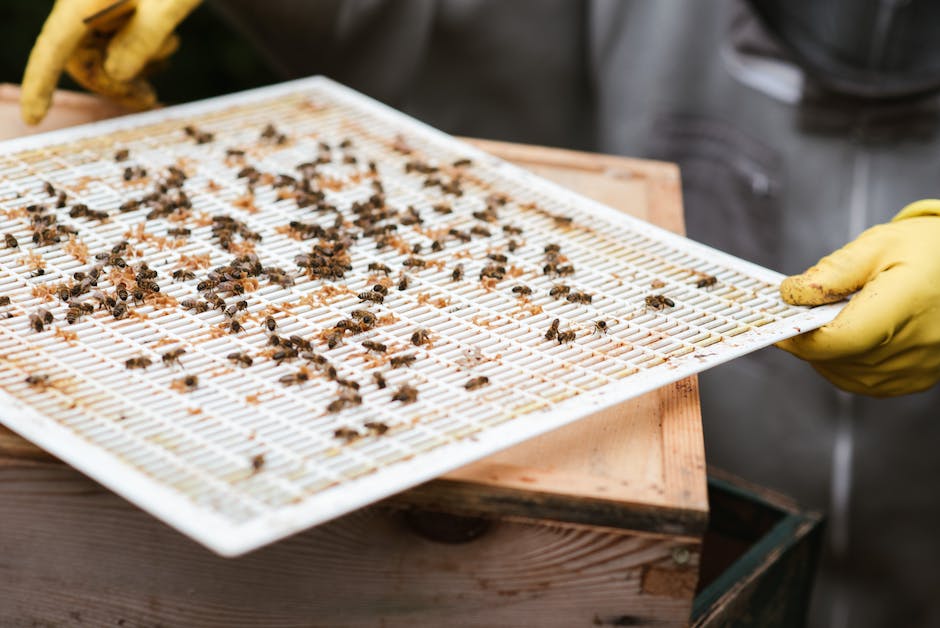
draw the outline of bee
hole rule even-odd
[[[11,303],[11,297],[4,295],[5,296],[0,296],[0,307],[5,306],[9,306]]]
[[[277,328],[277,322],[273,316],[267,316],[264,321],[264,324],[267,329],[272,332]]]
[[[464,273],[464,268],[462,264],[457,264],[454,268],[451,276],[453,281],[459,281],[463,279]]]
[[[291,335],[289,338],[291,345],[299,350],[310,351],[312,350],[312,346],[310,342],[298,335]]]
[[[487,229],[479,225],[476,225],[470,229],[470,234],[477,235],[483,237],[491,237],[491,232]]]
[[[567,295],[570,293],[571,289],[570,287],[564,284],[556,284],[550,289],[549,294],[550,296],[557,299]]]
[[[359,390],[360,386],[359,383],[354,381],[345,379],[335,378],[334,380],[337,385],[343,388],[346,388],[354,390]]]
[[[384,296],[386,296],[388,292],[388,289],[384,286],[380,284],[375,284],[372,288],[373,291],[381,294]]]
[[[186,376],[177,380],[174,380],[173,384],[184,391],[190,392],[198,388],[199,382],[197,375],[186,375]]]
[[[336,438],[350,442],[357,439],[361,436],[359,432],[354,429],[346,427],[342,427],[335,430],[333,436]],[[328,411],[332,413],[343,409],[346,405],[343,399],[337,399],[328,406]]]
[[[315,364],[320,367],[322,367],[328,364],[328,360],[323,355],[312,352],[305,352],[299,356],[305,360],[306,360]]]
[[[426,267],[426,261],[422,259],[413,256],[406,259],[401,264],[406,267],[422,268]]]
[[[376,385],[378,389],[384,389],[387,387],[387,383],[383,375],[378,372],[373,372],[373,380]]]
[[[375,325],[376,321],[375,316],[370,312],[366,310],[353,310],[350,315],[355,319],[359,321],[364,325],[371,328]]]
[[[229,328],[231,333],[235,334],[239,333],[245,329],[239,321],[233,319],[229,323]]]
[[[668,307],[674,307],[675,305],[674,301],[669,298],[662,295],[650,295],[645,297],[645,304],[647,308],[658,310],[662,310]]]
[[[368,301],[380,304],[384,302],[384,295],[378,292],[369,290],[371,291],[362,292],[358,294],[358,298],[363,301]]]
[[[246,353],[242,352],[236,352],[227,354],[226,359],[242,367],[246,368],[252,366],[253,362],[253,358]]]
[[[482,376],[471,379],[464,384],[465,390],[472,391],[478,389],[488,384],[489,384],[489,378],[486,376]]]
[[[572,342],[576,339],[576,332],[572,330],[562,332],[558,332],[557,337],[559,344],[563,344],[567,343]]]
[[[574,303],[579,303],[584,304],[591,303],[593,299],[592,295],[584,292],[573,292],[567,295],[567,301]]]
[[[210,306],[217,310],[224,310],[226,306],[225,300],[216,294],[212,293],[213,294],[207,294],[205,298],[208,306]]]
[[[433,211],[439,214],[445,215],[453,213],[453,209],[449,204],[443,203],[439,203],[432,206]]]
[[[509,235],[521,235],[523,231],[521,228],[511,225],[503,225],[502,228],[503,232]]]
[[[71,297],[71,291],[68,287],[64,286],[60,286],[57,290],[57,296],[63,301],[68,301]]]
[[[528,286],[522,285],[518,285],[512,288],[512,292],[522,297],[528,296],[532,294],[533,290]]]
[[[189,270],[183,269],[178,269],[173,271],[172,275],[173,281],[182,282],[189,281],[195,279],[196,277],[195,273]]]
[[[714,286],[717,282],[717,278],[713,276],[708,275],[696,281],[696,288],[704,288]]]
[[[496,262],[505,264],[508,260],[507,255],[501,254],[492,253],[487,255],[488,258]]]
[[[261,470],[265,464],[265,458],[264,454],[258,454],[253,456],[250,461],[253,472],[257,472]]]
[[[214,137],[213,133],[198,130],[190,124],[182,128],[186,135],[193,139],[198,144],[205,144],[213,141]]]
[[[368,271],[380,272],[384,273],[387,277],[391,272],[391,268],[384,264],[380,263],[373,262],[368,264]]]
[[[415,361],[417,357],[413,354],[403,354],[403,355],[392,357],[390,361],[390,364],[393,369],[396,369],[402,367],[410,367]]]
[[[127,304],[123,301],[119,301],[111,307],[111,316],[117,319],[121,319],[127,316]]]
[[[373,435],[381,435],[386,433],[390,429],[388,425],[382,422],[374,421],[364,422],[363,426]]]
[[[7,248],[19,248],[19,244],[15,236],[8,233],[4,235],[4,243]]]
[[[443,250],[444,244],[442,240],[436,239],[431,243],[431,248],[432,252],[439,252]]]
[[[327,406],[327,412],[334,413],[338,412],[346,408],[361,405],[362,401],[362,396],[356,393],[341,392],[340,396]],[[341,438],[349,442],[362,436],[356,430],[349,428],[340,428],[334,431],[334,437]]]
[[[562,265],[560,266],[553,262],[548,262],[543,268],[543,274],[548,275],[568,276],[574,274],[574,267],[571,265]]]
[[[56,195],[56,191],[53,185],[47,181],[48,182],[44,182],[43,188],[47,195],[51,197]]]
[[[559,244],[547,244],[544,248],[545,254],[550,255],[556,255],[560,253],[561,248]]]
[[[392,396],[392,400],[401,402],[404,404],[409,404],[416,401],[418,393],[417,389],[409,385],[406,384],[399,387]]]
[[[185,237],[191,235],[191,229],[187,228],[179,227],[175,227],[167,229],[167,235],[173,237]]]
[[[197,314],[206,312],[208,309],[208,304],[203,301],[191,299],[186,299],[180,302],[180,306],[184,309],[189,310],[194,310]]]
[[[468,158],[462,158],[452,162],[452,166],[456,168],[467,167],[472,165],[472,161]]]
[[[506,269],[505,267],[494,263],[486,265],[480,272],[479,279],[490,278],[500,280],[506,275]]]
[[[73,324],[79,320],[81,316],[83,316],[85,312],[81,306],[77,305],[73,305],[68,308],[66,314],[66,320],[69,325]]]
[[[507,247],[510,253],[514,253],[521,245],[521,243],[514,239],[510,239],[507,243]]]
[[[421,346],[429,342],[430,332],[426,329],[418,329],[412,334],[411,339],[411,343],[416,346]]]
[[[451,228],[448,233],[462,242],[468,242],[472,239],[471,235],[467,233],[454,228]]]
[[[366,340],[361,343],[363,347],[370,351],[374,351],[378,353],[385,353],[387,350],[387,345],[376,341]]]
[[[44,389],[49,384],[50,376],[45,374],[33,374],[28,376],[23,380],[28,385],[32,387]]]
[[[550,326],[545,335],[546,340],[552,340],[557,338],[559,332],[559,328],[560,320],[556,318],[552,322]]]
[[[228,318],[233,318],[239,313],[239,309],[237,304],[232,304],[225,309],[223,313]]]
[[[339,330],[330,333],[327,337],[327,345],[329,349],[332,349],[339,345],[342,341],[343,335],[343,331]]]
[[[289,362],[297,357],[297,350],[291,347],[286,347],[286,348],[275,351],[271,358],[279,367],[284,362]]]
[[[53,314],[49,311],[43,308],[37,308],[36,313],[43,321],[47,325],[52,323],[54,319]]]
[[[114,155],[114,162],[120,162],[124,161],[128,159],[130,154],[128,149],[122,149],[117,151]]]
[[[607,333],[608,325],[606,321],[602,320],[598,320],[594,322],[594,328],[596,332],[603,334]]]
[[[299,385],[309,380],[309,375],[306,370],[300,370],[298,372],[281,376],[278,381],[283,385],[287,386],[292,385]]]
[[[186,350],[182,348],[176,348],[164,353],[163,353],[161,357],[163,364],[169,366],[173,364],[180,364],[179,359],[182,355],[186,353]]]
[[[128,369],[145,369],[151,365],[152,363],[151,359],[145,356],[141,356],[139,357],[131,358],[125,361],[125,367]]]

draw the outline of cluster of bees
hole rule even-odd
[[[311,242],[308,249],[293,257],[294,269],[267,266],[253,253],[242,253],[240,242],[260,242],[263,237],[245,222],[224,213],[211,216],[211,242],[236,257],[199,275],[190,268],[176,268],[164,280],[194,285],[196,296],[179,301],[180,308],[198,314],[220,311],[230,334],[244,332],[250,309],[250,293],[265,284],[290,288],[298,276],[331,283],[344,280],[353,268],[353,249],[362,239],[370,238],[378,252],[393,247],[404,255],[399,227],[419,227],[426,220],[413,205],[402,209],[389,205],[375,162],[367,162],[363,179],[371,188],[368,198],[351,203],[345,211],[329,203],[321,188],[321,165],[330,164],[358,165],[351,140],[344,140],[335,147],[320,141],[315,158],[295,165],[296,174],[267,173],[244,163],[245,150],[227,148],[226,159],[238,162],[236,179],[245,182],[247,194],[254,194],[257,186],[271,185],[282,199],[292,199],[298,210],[335,217],[326,222],[289,221],[287,231],[297,240]],[[344,377],[324,353],[373,330],[380,325],[378,313],[367,308],[384,305],[392,282],[383,279],[356,294],[361,304],[313,338],[278,334],[278,322],[269,314],[261,323],[267,337],[267,348],[259,353],[279,364],[302,363],[297,369],[278,378],[282,386],[302,385],[317,376],[336,385],[336,396],[325,408],[328,414],[359,406],[363,401],[360,382]],[[116,319],[127,317],[129,310],[160,291],[159,274],[144,263],[131,265],[124,258],[129,243],[124,241],[97,256],[91,269],[74,272],[71,281],[59,287],[56,295],[66,306],[65,321],[70,324],[103,309]],[[168,166],[154,180],[153,187],[142,196],[125,201],[117,209],[121,214],[145,210],[147,220],[178,216],[193,205],[184,188],[188,177],[180,167]],[[489,238],[501,227],[509,255],[521,247],[519,226],[500,223],[501,213],[510,200],[503,194],[490,194],[482,208],[471,213],[477,223],[465,229],[451,228],[435,235],[429,247],[432,254],[444,250],[450,242],[467,243],[477,238]],[[58,221],[58,211],[68,205],[68,195],[47,183],[43,188],[53,202],[26,207],[36,246],[58,243],[79,231]],[[464,194],[464,170],[473,164],[465,158],[441,167],[411,158],[404,166],[406,174],[423,177],[423,188],[437,188],[442,195],[456,198]],[[415,352],[392,353],[389,345],[371,337],[358,341],[365,351],[379,357],[392,370],[411,367],[419,358]],[[575,274],[575,267],[554,243],[544,247],[542,275],[558,280]],[[397,290],[409,290],[410,275],[428,267],[422,243],[411,243],[398,271]],[[508,254],[490,250],[478,274],[479,281],[495,284],[510,275]],[[591,304],[594,296],[559,281],[547,292],[551,298],[577,304]],[[561,329],[561,320],[554,319],[543,337],[565,345],[577,339],[576,328]],[[107,221],[110,213],[74,203],[67,213],[73,219]],[[418,400],[418,388],[404,382],[390,391],[390,400],[406,404]],[[383,434],[389,426],[365,423],[365,433],[349,427],[337,430],[337,438],[349,440],[368,434]],[[48,309],[39,308],[29,315],[31,328],[40,333],[56,319]],[[97,282],[111,270],[130,268],[133,277],[102,290]],[[239,350],[225,355],[231,365],[249,369],[259,356]],[[286,144],[289,138],[268,124],[259,135],[261,143]],[[658,294],[645,297],[645,307],[660,311],[676,305],[669,297]],[[215,135],[187,125],[182,131],[199,145],[215,141]],[[433,339],[428,329],[414,329],[409,340],[414,347],[429,347]],[[186,239],[193,233],[176,218],[167,229],[167,236]],[[124,181],[147,177],[147,170],[131,163],[123,169]],[[177,348],[160,355],[165,366],[178,365],[186,350]],[[198,377],[188,375],[173,383],[176,390],[189,391],[198,388]],[[127,369],[147,369],[154,361],[143,355],[126,360]],[[369,263],[368,272],[390,278],[396,270],[380,262]],[[464,383],[465,390],[476,391],[490,384],[488,376],[476,376]],[[532,287],[520,284],[510,288],[513,295],[523,300],[535,294]],[[372,382],[379,391],[390,387],[383,372],[372,371]],[[437,215],[453,214],[452,204],[441,200],[430,208]],[[456,263],[449,274],[454,282],[463,281],[466,273],[463,263]],[[705,276],[695,284],[701,289],[715,285],[715,278]],[[3,236],[7,248],[19,248],[19,242],[12,234]],[[125,149],[115,154],[115,162],[127,162],[131,153]],[[594,321],[594,332],[607,333],[607,321]],[[552,216],[557,224],[569,225],[571,218]],[[404,143],[395,150],[412,153]]]

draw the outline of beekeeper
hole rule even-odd
[[[688,232],[695,239],[790,274],[820,262],[783,283],[781,293],[789,303],[816,305],[856,295],[833,323],[779,345],[803,361],[772,349],[745,357],[701,377],[708,461],[830,511],[829,537],[813,613],[813,626],[940,626],[940,498],[935,485],[940,476],[940,293],[940,200],[940,176],[940,5],[923,0],[861,0],[857,2],[760,0],[741,5],[732,0],[664,1],[332,0],[217,0],[214,8],[249,36],[286,78],[325,73],[452,133],[667,159],[682,166]],[[58,0],[32,52],[23,81],[22,114],[29,123],[42,119],[63,68],[87,87],[134,107],[149,107],[157,98],[140,73],[152,62],[169,56],[179,43],[172,33],[199,0],[142,0],[116,3],[99,0]]]

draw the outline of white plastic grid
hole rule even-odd
[[[0,296],[10,296],[10,306],[0,306],[0,383],[4,403],[0,421],[222,555],[237,555],[382,498],[515,443],[830,320],[840,306],[807,309],[788,306],[777,298],[779,275],[622,215],[507,164],[320,77],[0,144],[0,233],[15,236],[20,248],[0,249]],[[350,246],[352,268],[343,279],[325,281],[304,276],[293,260],[318,240],[293,240],[284,227],[292,220],[331,226],[337,214],[299,205],[267,176],[249,194],[242,167],[300,178],[296,165],[324,155],[311,182],[342,215],[346,232],[359,233],[350,206],[375,194],[374,180],[381,180],[387,205],[400,213],[379,224],[397,224],[397,241],[379,251],[374,238],[362,236]],[[199,314],[172,304],[201,297],[196,285],[214,268],[236,257],[216,244],[210,225],[212,215],[232,215],[261,236],[253,248],[262,264],[290,271],[297,283],[287,289],[262,278],[242,296],[225,295],[226,305],[246,299],[242,333],[225,330],[226,314],[216,309]],[[119,320],[102,308],[70,325],[65,319],[68,304],[44,291],[95,265],[94,254],[127,239],[131,246],[123,255],[132,268],[144,261],[157,272],[163,300],[129,301],[131,314]],[[278,320],[277,336],[301,335],[337,369],[337,377],[358,381],[362,405],[327,413],[338,387],[315,364],[301,358],[276,365],[263,321],[271,313]],[[119,205],[153,190],[172,165],[182,169],[191,206],[169,219],[144,219],[149,208],[120,213]],[[42,204],[74,228],[90,253],[83,264],[74,243],[35,246],[26,205]],[[329,349],[324,332],[358,308],[375,312],[380,324]],[[383,304],[362,303],[357,296],[383,277],[367,265],[381,263],[393,269]],[[545,246],[556,243],[575,274],[562,277],[544,275]],[[506,254],[507,278],[485,282],[478,277],[490,254]],[[96,293],[112,294],[119,278],[108,265],[89,294],[70,300],[94,302]],[[509,197],[494,223],[476,218],[494,192]],[[548,296],[559,282],[593,297],[588,304]],[[76,202],[110,213],[106,222],[67,216]],[[51,311],[55,322],[35,332],[28,317],[42,307]],[[418,388],[417,400],[407,405],[390,399],[403,383]],[[562,331],[575,330],[573,343],[544,338],[556,317]],[[288,387],[278,380],[305,365],[310,380]],[[409,353],[418,358],[411,367],[389,369],[388,357]],[[251,368],[236,367],[225,357],[236,350],[254,356]],[[459,177],[460,196],[425,183],[437,176],[445,183]],[[195,391],[174,390],[174,382],[191,373],[200,377]],[[188,259],[198,278],[175,283],[171,271],[185,267]],[[67,206],[56,210],[45,184],[67,193]],[[463,242],[448,231],[469,232],[476,225],[492,232]],[[430,330],[431,345],[414,347],[410,336],[419,328]],[[128,370],[124,361],[143,355],[153,360],[147,369]],[[160,363],[164,351],[185,348],[179,365]],[[366,338],[389,345],[386,357],[362,348]],[[407,162],[436,165],[438,173],[405,172]],[[125,167],[146,167],[147,178],[124,181]],[[401,224],[407,206],[416,207],[424,223]],[[651,295],[663,295],[675,303],[660,310],[646,304]],[[172,227],[190,227],[190,237],[163,238]],[[464,384],[481,375],[490,383],[469,392]],[[402,267],[409,256],[427,261],[425,269]],[[348,442],[335,433],[345,427],[362,435]],[[521,284],[533,290],[524,300],[510,290]],[[381,391],[371,377],[378,370],[389,384]],[[210,142],[197,143],[191,134],[214,133]],[[456,263],[464,264],[463,279],[451,277]],[[30,375],[49,376],[46,383],[28,384]],[[274,138],[259,137],[267,124],[274,125]],[[388,426],[384,434],[368,430],[366,423]],[[453,208],[449,215],[433,211],[442,202]],[[113,158],[122,147],[130,153],[124,162]],[[245,157],[226,155],[229,148],[243,149]],[[714,286],[697,287],[709,275],[716,279]],[[517,235],[503,231],[506,224],[523,230]],[[410,287],[397,289],[403,273]],[[430,250],[436,238],[444,250]]]

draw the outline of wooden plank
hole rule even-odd
[[[262,626],[295,627],[394,626],[685,626],[698,572],[697,544],[558,524],[494,521],[466,543],[443,543],[428,537],[421,514],[372,506],[235,560],[214,555],[71,469],[55,463],[33,463],[29,468],[0,468],[0,626],[189,626],[195,628]]]
[[[127,110],[105,100],[85,94],[60,90],[55,92],[51,112],[43,122],[35,126],[29,126],[21,121],[19,111],[19,86],[0,82],[0,140],[39,133],[113,117],[127,113]]]
[[[696,379],[689,378],[473,464],[402,496],[422,505],[472,503],[490,515],[549,516],[564,521],[600,525],[634,525],[647,532],[699,536],[707,518],[707,498],[702,431]],[[607,204],[681,233],[683,229],[678,170],[674,164],[480,140],[468,140],[487,150]],[[50,127],[77,123],[83,115],[92,119],[106,115],[94,107],[94,97],[75,94],[59,98],[46,123]],[[47,454],[0,427],[0,456],[9,460],[48,459]],[[15,87],[0,88],[0,136],[19,126]]]

